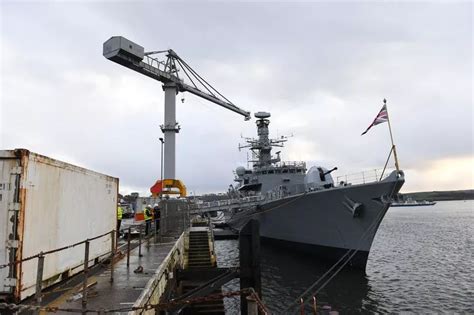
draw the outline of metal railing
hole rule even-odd
[[[262,195],[256,195],[258,196],[253,196],[238,198],[229,199],[217,201],[207,202],[199,204],[195,204],[190,208],[190,212],[193,213],[207,212],[216,211],[228,210],[233,208],[237,208],[251,206],[260,203],[266,199],[266,196]]]
[[[35,299],[37,306],[41,305],[42,297],[41,293],[42,289],[45,256],[58,252],[73,248],[80,245],[84,244],[84,252],[83,273],[84,275],[82,293],[82,308],[86,310],[87,304],[87,285],[89,266],[89,254],[90,242],[106,236],[110,234],[111,240],[111,251],[107,253],[98,256],[110,254],[111,264],[110,282],[113,282],[114,272],[113,259],[115,255],[116,245],[116,231],[112,229],[112,231],[69,245],[46,251],[42,251],[36,254],[23,259],[14,261],[6,264],[0,265],[0,269],[10,267],[36,258],[38,259],[37,268],[35,290]]]
[[[50,250],[41,252],[23,259],[0,265],[0,269],[23,263],[38,258],[37,267],[34,300],[39,310],[42,301],[43,277],[45,258],[48,255],[76,247],[84,244],[84,261],[82,264],[83,268],[82,295],[82,308],[84,311],[87,307],[87,296],[89,272],[90,269],[89,262],[97,257],[91,258],[89,256],[90,243],[93,241],[101,238],[110,235],[111,239],[111,249],[108,253],[100,254],[99,257],[109,256],[110,262],[110,282],[114,282],[114,260],[117,249],[117,240],[120,235],[116,235],[116,230],[111,231],[73,244]],[[130,253],[132,249],[131,242],[132,234],[132,229],[138,232],[138,244],[134,248],[138,247],[138,253],[139,257],[142,257],[142,246],[144,242],[144,233],[145,222],[141,222],[141,223],[129,225],[128,227],[119,229],[123,232],[127,231],[127,237],[126,244],[121,245],[126,247],[126,266],[130,267]],[[155,240],[158,231],[156,221],[155,222],[155,227],[149,229],[149,234],[145,235],[145,241],[148,247],[151,238],[154,236],[150,234],[155,234]],[[80,264],[71,269],[74,269],[81,266]]]
[[[146,245],[148,249],[150,245],[150,240],[153,236],[155,242],[159,242],[159,235],[158,220],[151,220],[154,221],[153,226],[149,226],[148,234],[144,233],[144,230],[146,225],[145,221],[138,223],[131,224],[124,228],[121,228],[120,231],[126,231],[126,237],[127,235],[126,244],[122,245],[122,246],[126,245],[126,263],[127,269],[130,265],[130,253],[132,249],[131,244],[132,235],[138,232],[138,245],[134,248],[138,247],[138,256],[143,258],[142,251],[142,246],[144,242],[144,238],[145,238]]]
[[[32,311],[37,313],[41,312],[52,313],[62,312],[67,313],[82,313],[111,314],[134,312],[142,314],[148,311],[153,311],[157,313],[173,309],[177,306],[186,306],[201,303],[218,301],[227,298],[237,298],[241,296],[247,296],[252,297],[247,300],[249,312],[249,315],[266,314],[270,314],[268,308],[252,288],[245,288],[237,291],[226,291],[219,293],[212,293],[208,295],[195,297],[190,299],[178,300],[174,300],[167,302],[163,302],[153,303],[149,301],[143,305],[137,306],[125,306],[121,305],[110,309],[100,308],[89,309],[73,308],[66,308],[46,306],[18,304],[0,303],[0,310],[9,310],[13,312],[17,312]]]
[[[365,171],[356,173],[348,174],[336,177],[336,185],[343,185],[360,184],[364,184],[372,182],[376,182],[380,181],[389,176],[392,170],[386,169],[384,173],[382,169],[375,169],[373,170]]]
[[[305,167],[306,165],[306,163],[301,161],[283,161],[279,163],[279,166],[284,167]]]

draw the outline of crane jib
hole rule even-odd
[[[181,84],[181,87],[183,90],[205,99],[223,107],[242,115],[245,117],[245,120],[249,120],[251,116],[250,117],[250,112],[245,111],[234,105],[230,103],[225,102],[215,97],[201,91],[186,84]]]
[[[223,95],[218,92],[203,79],[180,57],[172,50],[152,52],[153,53],[145,53],[143,47],[120,36],[116,36],[111,38],[103,44],[103,53],[104,57],[119,64],[163,83],[175,83],[179,92],[188,92],[221,106],[234,112],[244,116],[246,121],[250,119],[250,112],[244,110],[229,102]],[[176,74],[178,73],[173,60],[181,61],[180,65],[184,64],[197,79],[210,93],[206,93],[195,86],[188,85],[180,78]],[[163,70],[159,69],[160,62],[154,58],[148,59],[148,56],[154,53],[162,53],[167,52],[168,60],[165,64],[169,67]],[[217,93],[215,94],[204,84],[206,84]],[[151,64],[144,61],[144,59],[151,60]],[[188,75],[185,69],[182,70]],[[154,60],[157,67],[153,64]],[[223,99],[216,96],[220,95]],[[191,78],[193,85],[195,83]]]

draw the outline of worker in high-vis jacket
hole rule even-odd
[[[149,235],[147,234],[151,231],[152,213],[152,209],[151,205],[147,205],[145,208],[144,212],[145,228],[145,235]]]
[[[121,223],[123,215],[123,209],[119,203],[117,207],[117,227],[116,234],[118,238],[120,235],[120,231]]]

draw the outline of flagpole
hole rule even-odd
[[[396,170],[399,171],[398,157],[397,156],[396,147],[394,143],[392,131],[389,117],[388,110],[386,104],[386,99],[383,100],[387,113],[387,121],[388,123],[391,140],[395,163]]]

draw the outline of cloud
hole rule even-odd
[[[120,178],[123,189],[144,192],[160,177],[160,125],[163,121],[163,94],[160,83],[106,60],[102,55],[102,43],[112,35],[123,35],[151,50],[172,48],[199,73],[238,106],[253,112],[263,110],[272,112],[271,136],[293,135],[282,152],[283,159],[304,159],[310,165],[339,166],[338,175],[382,167],[391,147],[387,124],[374,127],[365,137],[360,135],[380,109],[382,99],[386,97],[401,166],[407,170],[406,189],[434,190],[473,184],[466,181],[453,182],[449,174],[460,174],[462,168],[457,166],[440,181],[434,178],[450,167],[448,161],[467,167],[473,154],[472,61],[472,3],[161,3],[158,10],[153,3],[104,2],[100,3],[28,3],[2,2],[1,9],[1,148],[23,147],[54,157],[59,157]],[[255,136],[254,122],[244,122],[241,116],[192,95],[184,94],[178,96],[177,118],[182,127],[177,137],[177,175],[195,193],[225,190],[233,179],[232,169],[246,163],[246,153],[236,150],[242,136]]]
[[[410,168],[405,170],[407,182],[403,190],[407,192],[411,192],[425,190],[460,190],[474,187],[474,176],[473,172],[474,168],[474,156],[465,156],[463,157],[445,158],[429,162],[424,165],[420,165],[416,168]],[[436,181],[436,185],[431,184]]]

